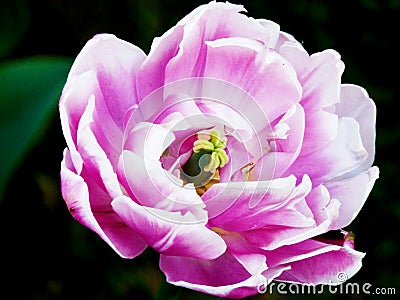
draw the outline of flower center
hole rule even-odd
[[[195,153],[205,152],[211,155],[210,160],[207,165],[204,166],[204,171],[208,172],[215,173],[218,167],[222,168],[228,163],[229,159],[225,151],[227,141],[226,137],[219,137],[218,132],[213,130],[209,135],[208,140],[206,134],[198,135],[198,140],[194,142],[193,151]]]
[[[193,153],[189,159],[182,168],[181,177],[186,183],[192,183],[197,188],[209,188],[211,182],[215,183],[219,181],[219,174],[218,169],[223,167],[229,162],[229,157],[225,151],[227,139],[219,134],[215,129],[209,133],[198,133],[197,135],[198,139],[193,143]]]

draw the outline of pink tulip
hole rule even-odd
[[[256,294],[260,285],[272,280],[312,284],[340,283],[337,275],[344,272],[349,278],[360,269],[364,253],[354,250],[353,236],[343,230],[358,214],[378,177],[378,167],[373,167],[375,136],[375,105],[362,87],[340,83],[344,65],[336,51],[328,50],[309,55],[301,44],[271,21],[253,19],[244,15],[242,6],[225,3],[212,2],[197,8],[160,37],[155,39],[148,55],[135,46],[108,34],[97,35],[86,44],[72,66],[59,103],[61,122],[67,145],[61,167],[62,194],[73,217],[96,233],[123,258],[135,258],[149,246],[160,253],[160,267],[170,283],[222,297],[239,298]],[[329,239],[326,232],[342,232],[342,237]]]

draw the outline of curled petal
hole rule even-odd
[[[122,195],[122,192],[113,167],[107,155],[99,144],[92,130],[94,106],[94,100],[92,96],[80,121],[77,132],[77,149],[82,159],[84,165],[90,174],[91,178],[100,186],[104,188],[110,196],[112,198]]]
[[[344,70],[344,63],[340,60],[340,56],[335,50],[325,50],[325,51],[311,55],[309,59],[304,73],[298,73],[299,79],[302,85],[303,89],[302,101],[301,102],[306,112],[309,113],[332,105],[340,101],[340,90],[341,76]]]
[[[168,31],[161,37],[155,38],[149,54],[139,70],[137,77],[137,84],[138,90],[137,90],[139,102],[146,98],[150,94],[165,84],[165,68],[168,63],[176,54],[178,47],[183,35],[183,30],[182,26],[176,26]]]
[[[271,122],[300,100],[301,88],[297,79],[295,72],[285,59],[272,50],[265,48],[260,44],[255,41],[244,39],[227,38],[208,43],[207,60],[204,75],[208,77],[220,79],[231,83],[242,88],[254,99],[265,115],[267,120]]]
[[[227,252],[214,260],[210,261],[194,259],[190,258],[161,255],[160,262],[160,267],[167,277],[167,281],[173,284],[221,297],[232,298],[237,299],[256,294],[257,288],[260,284],[265,283],[265,278],[273,279],[281,274],[287,268],[283,267],[274,268],[264,271],[265,274],[256,276],[249,274],[241,264],[230,254]]]
[[[286,137],[270,141],[269,147],[274,149],[265,153],[256,163],[251,172],[251,180],[268,180],[274,178],[280,178],[290,167],[299,155],[302,148],[305,126],[305,117],[303,108],[298,104],[294,104],[275,126],[276,127],[286,127],[288,132]]]
[[[110,34],[99,34],[89,41],[78,55],[70,71],[67,82],[73,78],[88,71],[93,71],[96,75],[103,96],[106,100],[104,104],[110,118],[113,119],[116,125],[122,128],[123,124],[124,114],[131,105],[137,103],[136,90],[136,75],[139,68],[146,56],[142,50],[137,47]]]
[[[183,26],[183,34],[182,39],[179,44],[179,49],[174,57],[169,61],[165,71],[166,75],[165,83],[171,82],[185,78],[192,77],[203,77],[205,64],[207,61],[207,48],[205,44],[208,41],[214,41],[218,39],[232,37],[243,37],[261,41],[268,45],[272,45],[279,31],[279,26],[262,26],[259,22],[240,13],[244,11],[244,6],[227,3],[210,2],[209,4],[201,6],[178,23],[177,27]],[[240,23],[240,27],[235,25]]]
[[[328,231],[331,225],[336,221],[340,204],[338,200],[330,199],[329,193],[325,187],[321,185],[306,194],[306,202],[298,202],[299,204],[295,207],[297,212],[301,213],[314,222],[292,223],[282,224],[262,227],[258,229],[250,230],[241,233],[247,241],[265,250],[273,250],[285,245],[289,245],[298,243]],[[279,209],[276,215],[279,216]]]
[[[225,252],[226,246],[221,237],[207,228],[204,223],[196,223],[196,218],[189,213],[182,215],[178,212],[169,212],[162,210],[146,207],[139,205],[127,197],[123,196],[113,200],[112,205],[114,211],[123,219],[126,224],[136,232],[152,247],[159,252],[168,255],[189,257],[203,259],[213,259],[219,256]]]
[[[302,74],[306,73],[308,65],[309,59],[309,55],[305,49],[303,48],[302,44],[297,41],[293,36],[285,32],[281,31],[279,35],[275,49],[279,53],[289,61],[296,71],[297,74]]]
[[[315,246],[320,248],[320,250],[314,250],[315,253],[324,252],[313,256],[290,263],[290,269],[282,273],[276,280],[289,282],[311,284],[338,284],[342,283],[347,279],[353,276],[362,267],[362,258],[366,255],[363,253],[355,250],[347,246],[334,246],[325,244],[315,241],[309,243],[317,244]],[[300,247],[299,252],[302,250]]]
[[[363,146],[361,139],[359,125],[354,119],[346,117],[340,117],[338,125],[338,132],[336,137],[333,141],[329,143],[323,148],[319,150],[303,156],[299,156],[287,172],[297,175],[308,174],[311,178],[314,186],[345,174],[356,169],[364,162],[368,155],[368,153]]]
[[[207,215],[204,209],[204,205],[200,197],[196,192],[194,186],[184,186],[182,180],[175,175],[163,169],[160,158],[165,149],[169,146],[174,139],[174,135],[169,129],[158,124],[144,123],[139,123],[128,133],[128,137],[125,144],[125,149],[121,157],[118,173],[118,176],[121,182],[125,182],[125,189],[134,200],[145,206],[152,207],[169,211],[190,211],[201,220],[207,219]]]
[[[227,182],[231,180],[234,181],[233,174],[238,171],[244,166],[252,161],[253,157],[252,155],[246,147],[246,144],[240,141],[233,136],[229,136],[226,149],[227,149],[229,157],[228,163],[226,164],[224,168],[220,169],[220,182]]]
[[[356,120],[360,127],[360,134],[363,146],[364,146],[368,153],[368,157],[359,167],[354,173],[355,174],[364,171],[372,165],[375,154],[375,133],[376,107],[374,103],[370,98],[366,90],[358,86],[349,84],[343,84],[341,87],[341,102],[335,106],[335,113],[341,116],[350,117]]]
[[[343,228],[351,223],[358,214],[372,189],[375,182],[379,175],[379,169],[376,167],[372,167],[364,172],[352,177],[328,182],[324,184],[327,188],[332,198],[338,199],[340,201],[341,205],[337,220],[331,229],[338,229]]]
[[[213,185],[202,197],[206,205],[210,220],[210,225],[227,231],[236,232],[259,229],[265,227],[288,224],[288,226],[301,227],[312,226],[314,222],[307,207],[303,205],[299,202],[304,201],[304,196],[310,191],[311,183],[306,176],[298,187],[295,186],[296,180],[294,175],[286,178],[278,179],[268,182],[252,182],[222,183]]]
[[[64,159],[61,165],[61,182],[62,194],[70,212],[77,221],[94,231],[120,255],[127,258],[131,258],[135,257],[143,252],[147,246],[144,240],[131,229],[125,225],[119,217],[112,212],[110,204],[106,202],[102,205],[92,206],[93,199],[100,196],[110,201],[102,190],[92,182],[86,183],[84,179],[75,173],[71,169],[72,164],[70,155],[68,150],[64,151]],[[98,199],[95,200],[98,204]]]

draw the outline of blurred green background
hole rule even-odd
[[[153,38],[162,34],[198,5],[209,1],[115,0],[64,1],[2,0],[0,6],[0,191],[1,269],[0,291],[2,295],[13,295],[11,299],[154,299],[163,276],[158,267],[158,254],[150,250],[133,260],[123,260],[96,235],[73,220],[67,210],[60,193],[59,170],[65,144],[60,125],[57,107],[58,98],[72,62],[88,39],[97,33],[112,33],[140,47],[148,53]],[[399,54],[397,49],[400,14],[400,0],[309,1],[305,0],[273,1],[258,0],[232,3],[244,4],[249,16],[273,20],[281,25],[281,29],[294,35],[311,54],[331,47],[340,53],[346,65],[343,81],[360,85],[366,88],[376,103],[378,112],[376,165],[380,166],[381,174],[367,202],[356,220],[349,228],[356,233],[356,248],[367,253],[363,261],[364,266],[350,282],[370,283],[375,287],[396,287],[397,297],[400,292],[400,272],[395,266],[400,253],[399,221],[400,217],[400,174],[399,161],[400,119],[395,100],[399,102]],[[188,290],[182,290],[179,299],[216,299]],[[308,299],[316,296],[281,296],[274,294],[254,296],[250,299],[278,299],[287,298]],[[364,295],[325,294],[324,299],[364,299]]]

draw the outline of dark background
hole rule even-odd
[[[0,298],[7,299],[154,299],[163,276],[158,267],[158,255],[150,249],[134,260],[123,260],[96,235],[76,222],[69,214],[60,193],[59,172],[65,142],[62,134],[55,97],[38,135],[27,146],[14,165],[0,204],[1,262]],[[356,249],[367,253],[362,268],[350,281],[361,283],[369,282],[375,287],[396,287],[397,299],[400,289],[400,271],[395,267],[399,257],[400,183],[399,153],[400,123],[399,111],[396,105],[399,100],[398,43],[399,37],[400,1],[357,0],[345,1],[260,1],[231,2],[244,5],[250,17],[271,19],[281,25],[281,29],[294,35],[311,54],[331,47],[340,53],[346,66],[342,82],[364,86],[377,106],[377,147],[375,165],[379,166],[381,174],[370,196],[358,217],[349,228],[356,233]],[[209,1],[114,0],[66,1],[14,1],[2,0],[0,6],[0,32],[13,33],[0,35],[0,45],[7,49],[0,53],[0,67],[34,56],[56,56],[75,58],[87,40],[97,33],[111,33],[140,47],[148,53],[153,38],[162,34],[198,5]],[[199,293],[183,289],[180,299],[214,299]],[[1,158],[7,161],[6,149],[12,148],[13,141],[1,136]],[[332,295],[326,292],[325,299],[364,299],[366,295]],[[255,299],[278,299],[290,297],[273,294],[251,297]],[[0,106],[3,126],[13,113]],[[291,296],[304,299],[316,296]],[[24,88],[25,84],[21,84],[14,89]],[[30,125],[28,120],[24,125],[28,129]]]

